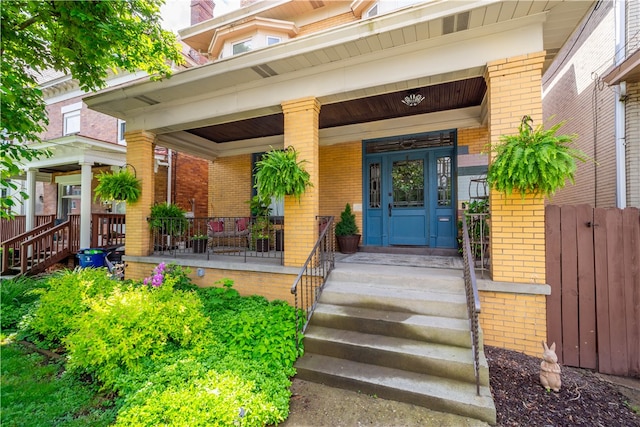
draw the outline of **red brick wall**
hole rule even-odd
[[[173,198],[173,202],[190,212],[192,200],[195,200],[195,216],[200,217],[207,216],[208,207],[207,193],[208,195],[208,161],[200,158],[181,153],[177,153],[173,159],[174,177],[174,181],[175,185],[172,186]]]
[[[117,119],[89,109],[83,104],[81,110],[81,119],[79,135],[107,142],[118,143],[118,121]],[[49,124],[46,131],[40,136],[44,140],[48,140],[62,137],[64,129],[62,109],[64,107],[81,101],[83,97],[77,97],[71,99],[49,105],[46,108],[49,119]]]

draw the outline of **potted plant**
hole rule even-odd
[[[208,239],[208,235],[204,234],[197,234],[192,236],[193,253],[202,253],[206,252],[207,245]]]
[[[269,248],[270,226],[271,225],[268,216],[260,216],[255,219],[252,229],[252,238],[255,242],[256,252],[269,252]]]
[[[568,146],[578,135],[556,135],[557,130],[565,123],[559,123],[547,130],[543,129],[541,125],[534,129],[531,125],[533,121],[530,116],[524,116],[520,125],[518,135],[505,135],[500,138],[501,143],[494,148],[496,154],[489,167],[487,181],[492,188],[509,195],[514,191],[520,192],[523,198],[529,193],[542,196],[550,196],[565,185],[567,178],[574,184],[574,176],[576,169],[576,160],[585,161],[586,157],[581,151]]]
[[[161,234],[171,236],[179,236],[184,234],[188,228],[189,223],[185,216],[186,211],[175,204],[164,203],[152,205],[149,220],[149,224],[152,230],[154,230]]]
[[[106,172],[102,172],[97,176],[98,184],[94,190],[94,200],[100,199],[104,202],[115,201],[125,201],[129,203],[135,203],[139,198],[141,194],[141,184],[134,174],[126,169],[121,169],[120,171],[111,173]]]
[[[355,215],[352,211],[349,203],[347,203],[344,210],[341,214],[340,219],[335,227],[335,233],[340,252],[346,254],[356,253],[357,251],[361,236],[357,227]]]
[[[290,146],[282,150],[275,150],[273,148],[262,156],[261,160],[256,163],[256,183],[255,187],[259,195],[262,200],[269,200],[273,197],[279,199],[285,196],[294,196],[299,200],[301,195],[313,184],[310,181],[310,175],[304,168],[304,164],[307,160],[298,161],[296,152],[294,147]]]

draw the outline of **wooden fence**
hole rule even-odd
[[[609,374],[640,377],[640,211],[636,208],[617,209],[613,208],[593,208],[587,205],[569,206],[548,205],[546,209],[546,278],[553,291],[547,298],[548,341],[557,343],[559,362],[566,365],[593,369]]]

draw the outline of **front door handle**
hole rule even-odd
[[[392,206],[390,202],[388,205],[388,216],[391,217],[392,215]]]

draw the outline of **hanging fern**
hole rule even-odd
[[[579,150],[569,146],[578,135],[555,135],[564,122],[560,123],[546,130],[542,129],[541,125],[534,130],[531,125],[533,120],[528,116],[523,116],[518,135],[505,135],[501,137],[501,144],[495,148],[496,155],[489,167],[487,178],[489,185],[496,190],[509,195],[514,191],[520,192],[523,198],[528,193],[545,196],[551,196],[559,189],[564,187],[567,179],[574,183],[574,177],[576,169],[576,160],[583,162],[588,158]]]
[[[271,197],[280,198],[290,194],[298,199],[306,191],[307,187],[311,187],[310,176],[303,166],[307,160],[297,161],[297,153],[293,147],[290,146],[284,150],[272,150],[263,155],[262,159],[256,163],[256,183],[255,187],[259,196],[263,199],[269,200]]]
[[[129,203],[135,203],[139,198],[141,194],[141,183],[132,173],[125,169],[122,169],[118,172],[112,173],[102,172],[97,176],[98,184],[94,191],[94,198],[104,201],[125,201]]]

